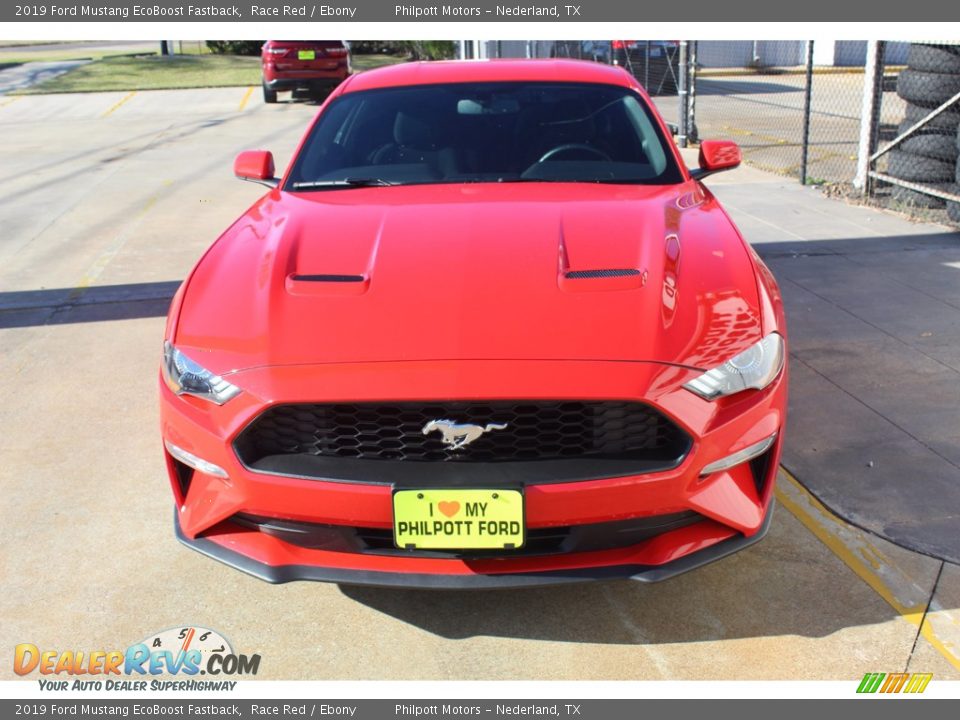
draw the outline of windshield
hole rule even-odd
[[[431,85],[390,88],[343,94],[327,107],[315,125],[296,160],[285,188],[290,191],[372,185],[481,182],[589,182],[667,184],[682,182],[680,171],[652,114],[640,96],[628,88],[603,84],[510,82]]]

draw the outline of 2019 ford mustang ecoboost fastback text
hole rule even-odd
[[[274,177],[273,157],[265,150],[242,153],[234,173],[271,188],[212,245],[177,292],[168,318],[161,375],[162,433],[180,540],[198,551],[271,582],[299,579],[427,587],[521,586],[599,578],[663,579],[730,554],[760,539],[769,525],[786,409],[785,326],[780,294],[770,273],[699,179],[740,163],[740,150],[730,142],[702,142],[699,169],[686,170],[663,122],[640,86],[624,70],[585,61],[412,62],[352,76],[333,92],[318,113],[282,179]]]

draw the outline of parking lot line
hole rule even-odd
[[[22,99],[24,96],[16,96],[7,99],[0,103],[0,108],[8,106],[17,101]]]
[[[247,89],[241,100],[238,108],[238,112],[242,112],[244,110],[250,99],[254,90],[253,86],[247,87]]]
[[[934,588],[926,588],[915,574],[919,567],[938,561],[898,547],[850,524],[835,515],[801,485],[785,468],[781,467],[781,475],[777,490],[777,499],[826,546],[906,620],[918,628],[919,633],[953,666],[960,669],[960,628],[955,623],[940,625],[939,631],[934,629],[926,615]],[[944,638],[944,630],[951,636]]]
[[[143,218],[154,206],[160,197],[159,193],[148,198],[137,213],[132,216],[133,225],[116,236],[110,246],[101,253],[77,283],[66,299],[67,304],[74,302],[84,295],[89,288],[123,248],[129,238],[130,234]]]
[[[109,116],[133,97],[137,94],[137,91],[131,91],[101,115],[104,118]]]

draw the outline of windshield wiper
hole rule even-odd
[[[314,189],[331,188],[354,187],[389,186],[399,185],[398,183],[374,177],[349,177],[344,179],[330,180],[297,182],[292,184],[292,189],[296,190],[301,189]]]
[[[599,181],[594,179],[572,178],[546,178],[524,177],[510,178],[500,177],[495,182],[504,184],[511,183],[595,183]]]

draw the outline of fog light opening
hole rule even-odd
[[[759,442],[749,446],[720,460],[711,463],[704,467],[700,474],[701,478],[711,474],[729,469],[760,456],[772,446],[778,434],[774,433],[773,435]]]
[[[177,460],[199,472],[217,477],[228,478],[227,472],[219,466],[209,462],[167,441],[164,441],[165,449]]]
[[[191,467],[182,462],[171,455],[171,460],[175,475],[178,488],[180,492],[180,496],[184,501],[187,496],[195,470]]]

